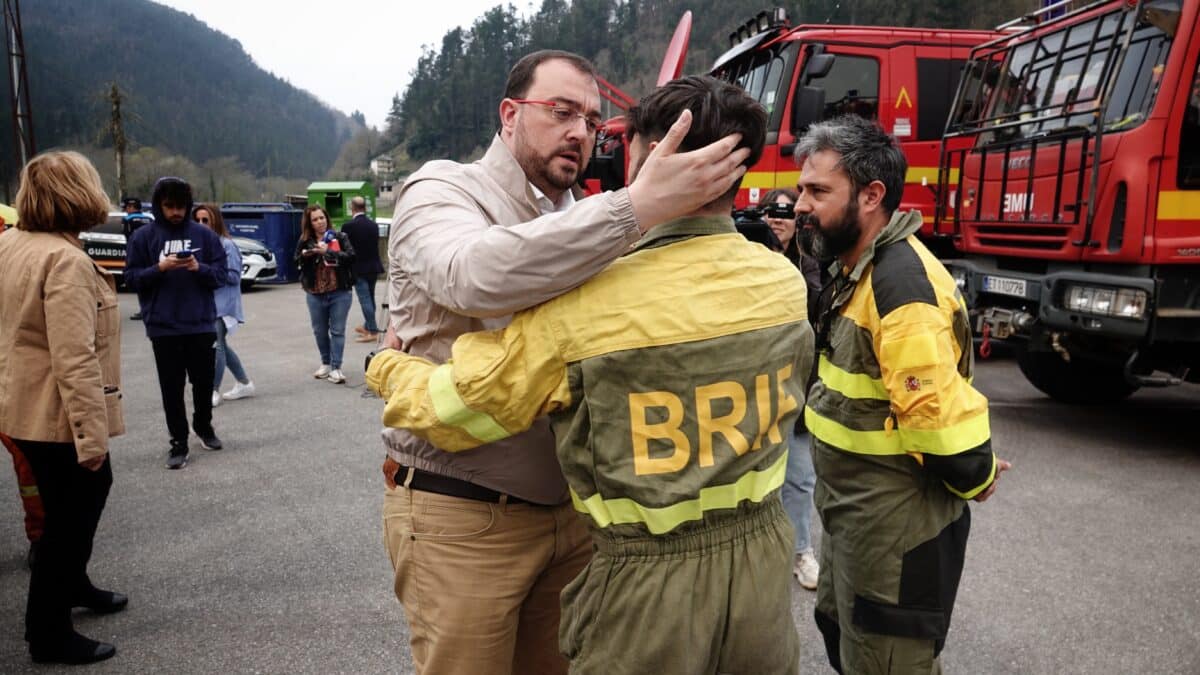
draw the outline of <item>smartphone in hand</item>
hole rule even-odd
[[[185,249],[174,254],[176,258],[181,260],[185,260],[193,256],[193,251]]]

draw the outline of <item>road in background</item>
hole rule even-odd
[[[118,645],[117,657],[87,670],[96,673],[408,673],[412,671],[402,610],[392,594],[391,568],[381,542],[380,400],[364,397],[361,363],[372,345],[347,343],[344,386],[311,378],[319,362],[301,289],[296,285],[259,287],[244,295],[248,323],[230,339],[259,391],[254,398],[221,404],[214,421],[227,449],[208,453],[192,440],[191,464],[181,472],[164,470],[167,440],[149,342],[139,323],[125,320],[122,349],[127,435],[113,441],[114,485],[96,540],[90,575],[97,584],[130,594],[129,609],[101,618],[77,611],[77,630]],[[994,447],[1014,464],[993,501],[975,507],[966,568],[944,661],[948,673],[1200,673],[1200,599],[1196,571],[1200,553],[1200,386],[1143,392],[1114,408],[1074,408],[1053,403],[1026,384],[1010,359],[980,363],[976,383],[991,398]],[[27,578],[20,502],[12,470],[0,467],[0,606],[0,671],[33,672],[22,637]],[[829,673],[820,639],[811,618],[814,594],[794,586],[793,606],[802,637],[801,673]],[[135,297],[123,292],[120,307],[125,318],[134,311]],[[362,321],[355,302],[349,326]]]

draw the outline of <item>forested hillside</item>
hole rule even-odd
[[[534,14],[525,17],[512,5],[494,7],[469,27],[446,32],[436,47],[427,50],[415,69],[410,86],[396,98],[382,141],[417,161],[434,157],[464,158],[484,148],[497,127],[496,108],[509,67],[522,55],[541,48],[567,49],[591,58],[606,78],[634,96],[645,93],[654,83],[666,45],[684,11],[692,10],[694,21],[686,73],[705,72],[728,47],[728,34],[761,10],[773,7],[758,0],[544,0]],[[1036,0],[993,0],[986,2],[951,0],[805,0],[784,4],[792,23],[843,23],[958,28],[990,28],[1038,5]]]
[[[255,64],[239,42],[208,27],[190,15],[146,0],[37,0],[20,3],[35,130],[39,149],[68,145],[78,147],[111,146],[109,90],[115,81],[123,95],[123,121],[131,155],[152,149],[157,156],[182,156],[196,166],[215,161],[249,176],[322,177],[356,126],[345,116]],[[5,174],[13,175],[12,139],[6,123],[0,142]],[[0,85],[8,92],[7,72],[0,74]]]

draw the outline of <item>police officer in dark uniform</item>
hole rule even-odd
[[[122,201],[122,207],[125,214],[122,220],[122,226],[127,244],[134,231],[143,225],[150,223],[153,219],[150,215],[143,212],[141,200],[136,197],[125,197]],[[130,320],[141,320],[142,318],[140,311],[131,315]]]

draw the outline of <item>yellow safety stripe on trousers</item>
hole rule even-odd
[[[19,492],[22,497],[36,497],[40,494],[37,485],[19,485]]]
[[[822,353],[819,358],[818,371],[819,378],[827,388],[837,392],[848,398],[863,399],[871,399],[889,401],[890,397],[881,379],[872,378],[868,375],[859,373],[851,373],[836,366]]]
[[[451,363],[438,366],[429,377],[428,390],[436,415],[443,424],[456,427],[485,443],[494,442],[512,436],[490,415],[470,409],[459,395],[454,384]]]
[[[909,427],[890,431],[884,430],[860,431],[851,429],[833,420],[816,413],[811,407],[805,407],[805,423],[810,432],[824,443],[848,452],[870,455],[896,455],[916,452],[944,456],[955,455],[983,444],[990,439],[990,427],[986,410],[957,424],[940,429],[917,429]]]
[[[735,508],[743,499],[759,503],[769,494],[783,485],[788,457],[785,451],[774,464],[764,470],[748,472],[733,483],[702,488],[697,498],[662,507],[645,506],[628,498],[605,499],[598,493],[584,500],[572,489],[571,494],[574,507],[577,511],[589,515],[599,527],[607,527],[613,524],[643,523],[652,534],[663,534],[686,522],[701,519],[706,511]]]

